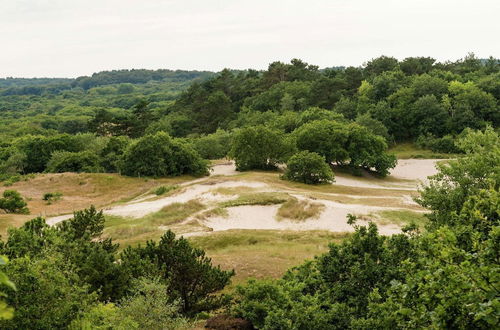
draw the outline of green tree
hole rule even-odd
[[[3,193],[3,198],[0,198],[0,209],[1,209],[8,213],[15,213],[28,214],[29,212],[26,201],[24,200],[19,192],[15,190],[5,190]]]
[[[64,328],[82,311],[95,301],[97,295],[89,293],[87,285],[81,283],[72,264],[68,263],[60,253],[47,252],[43,257],[35,259],[24,257],[14,259],[7,265],[6,272],[9,277],[16,285],[17,290],[9,292],[7,298],[8,304],[15,309],[14,317],[10,320],[0,321],[0,327],[4,329],[45,329]]]
[[[183,313],[191,314],[220,307],[225,300],[223,295],[214,295],[230,283],[230,278],[234,275],[234,271],[224,271],[217,267],[212,266],[211,259],[206,256],[204,251],[194,247],[183,237],[176,239],[174,232],[168,231],[161,237],[159,242],[148,241],[144,247],[128,248],[123,252],[121,257],[124,267],[128,268],[133,277],[150,276],[160,276],[164,284],[169,283],[167,292],[172,299],[179,299]]]
[[[199,176],[208,174],[207,164],[196,152],[190,145],[179,140],[172,139],[169,135],[163,132],[160,132],[153,135],[147,135],[132,143],[126,150],[123,155],[123,160],[121,163],[121,170],[123,174],[134,176],[155,176],[159,177],[166,176],[175,176],[185,174],[190,174]]]
[[[242,128],[234,133],[233,140],[229,156],[235,160],[237,170],[243,171],[251,169],[275,169],[278,164],[285,162],[294,150],[293,145],[289,138],[279,131],[263,126]]]
[[[290,157],[287,163],[287,167],[283,177],[288,180],[311,184],[330,183],[334,181],[334,175],[329,165],[325,163],[325,158],[313,152],[306,151],[302,151]]]
[[[500,180],[500,139],[497,133],[490,127],[483,132],[466,131],[464,137],[458,141],[458,145],[467,155],[455,160],[451,160],[445,164],[436,164],[439,171],[436,175],[430,177],[430,185],[423,186],[420,192],[421,195],[417,201],[423,206],[433,211],[428,216],[434,227],[453,224],[454,214],[459,214],[468,198],[483,189],[493,188],[497,190]]]
[[[347,161],[349,156],[345,146],[347,142],[349,133],[346,126],[335,121],[323,120],[309,122],[298,128],[294,133],[299,151],[300,150],[307,150],[311,152],[314,152],[324,157],[327,163],[337,162],[337,163],[341,164]]]

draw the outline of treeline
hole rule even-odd
[[[373,126],[392,141],[414,140],[421,136],[431,135],[435,137],[459,134],[465,127],[484,128],[488,123],[496,127],[500,122],[500,114],[498,102],[500,98],[500,65],[497,59],[482,61],[471,55],[453,63],[437,63],[434,59],[426,57],[407,58],[402,61],[384,56],[371,60],[362,67],[352,67],[321,70],[316,66],[295,59],[289,64],[278,62],[271,63],[265,72],[250,71],[236,73],[226,70],[222,71],[217,77],[201,83],[194,84],[175,102],[165,120],[181,117],[184,125],[191,129],[183,131],[171,131],[174,136],[194,132],[204,134],[211,133],[219,128],[228,129],[244,125],[269,124],[280,119],[291,126],[284,129],[292,130],[299,113],[311,107],[320,107],[342,116],[346,119],[360,122],[368,126]]]
[[[169,70],[165,69],[156,70],[135,69],[130,70],[120,70],[104,71],[95,73],[91,76],[81,76],[75,79],[65,78],[0,78],[0,95],[4,96],[13,95],[30,95],[55,94],[74,88],[80,88],[87,90],[91,88],[100,86],[126,83],[137,84],[144,84],[151,81],[162,82],[180,82],[189,81],[197,79],[205,79],[213,75],[213,72],[203,71]]]

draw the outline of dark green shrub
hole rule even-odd
[[[287,180],[310,184],[330,183],[334,181],[334,175],[329,165],[325,162],[325,158],[313,152],[305,151],[301,151],[291,157],[287,163],[287,168],[283,177]]]
[[[433,152],[444,153],[463,153],[455,144],[455,138],[450,135],[446,135],[440,138],[436,137],[431,134],[421,135],[416,141],[416,143],[419,147],[432,150]]]
[[[62,193],[58,192],[50,192],[44,194],[42,199],[48,203],[46,204],[50,204],[49,205],[53,202],[60,200],[62,196]]]
[[[179,187],[176,185],[172,186],[161,186],[155,189],[154,192],[157,196],[159,196],[176,189]]]
[[[50,160],[47,165],[46,171],[50,173],[77,172],[84,172],[91,173],[102,172],[102,168],[100,165],[100,160],[98,156],[94,153],[90,151],[84,151],[80,152],[54,152]]]
[[[146,135],[130,145],[125,152],[121,164],[121,169],[123,174],[131,176],[153,176],[157,177],[172,176],[177,176],[185,174],[200,176],[208,174],[208,163],[200,157],[198,153],[188,143],[178,139],[172,139],[167,133],[159,132],[153,135]]]
[[[294,145],[290,139],[281,132],[264,126],[259,126],[255,127],[248,127],[241,129],[234,134],[233,142],[231,148],[230,155],[235,161],[237,170],[243,171],[253,169],[261,169],[266,170],[271,169],[275,169],[279,163],[285,162],[295,149]]]
[[[0,209],[1,209],[8,213],[13,213],[28,214],[30,209],[26,208],[27,204],[22,197],[18,191],[14,190],[5,190],[3,193],[3,198],[0,198]]]

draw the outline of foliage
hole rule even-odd
[[[75,172],[85,172],[89,173],[100,172],[102,171],[102,167],[100,165],[100,160],[98,156],[94,153],[90,151],[74,152],[57,152],[52,153],[52,156],[47,165],[46,171],[52,173]]]
[[[62,193],[58,192],[48,192],[43,195],[42,200],[46,201],[48,203],[46,204],[51,204],[56,201],[60,200],[62,196]]]
[[[485,188],[498,189],[500,180],[500,139],[497,133],[491,128],[487,128],[484,132],[476,132],[468,131],[456,144],[466,153],[464,157],[438,165],[439,173],[431,177],[430,184],[422,188],[420,197],[417,201],[423,206],[428,208],[433,212],[428,216],[434,226],[449,225],[453,223],[469,198]]]
[[[455,138],[450,135],[446,135],[440,138],[437,138],[431,134],[426,135],[421,135],[416,141],[416,143],[419,147],[429,149],[435,152],[454,154],[463,153],[455,144]]]
[[[15,190],[5,190],[3,193],[3,198],[0,198],[0,209],[1,209],[8,213],[15,213],[28,214],[29,212],[26,201],[24,200],[19,192]]]
[[[187,240],[183,238],[176,239],[174,232],[168,231],[161,238],[159,242],[148,241],[145,246],[131,247],[126,248],[121,257],[124,267],[129,269],[133,277],[148,276],[159,276],[163,283],[168,283],[168,289],[169,297],[180,300],[182,313],[194,314],[201,311],[215,309],[225,302],[225,297],[214,294],[226,286],[234,274],[234,271],[224,271],[217,267],[212,266],[211,261],[205,254],[203,250],[192,247]]]
[[[421,191],[420,203],[430,207],[429,224],[426,232],[420,233],[416,224],[411,224],[403,228],[403,233],[390,236],[381,236],[372,222],[367,227],[355,225],[356,217],[348,215],[348,223],[354,224],[355,233],[340,244],[331,244],[328,253],[291,270],[278,281],[252,281],[238,288],[232,312],[234,316],[248,319],[257,329],[301,329],[305,328],[342,329],[443,328],[470,329],[490,329],[499,327],[500,306],[498,292],[500,215],[499,211],[498,134],[488,127],[484,132],[467,131],[457,144],[467,154],[462,158],[439,167],[439,171]]]
[[[277,165],[286,161],[294,149],[293,145],[289,138],[285,137],[283,133],[264,126],[251,127],[243,128],[235,132],[229,155],[235,160],[237,170],[243,171],[253,169],[275,169]]]
[[[207,159],[220,159],[225,157],[228,155],[231,145],[231,135],[229,132],[222,130],[217,130],[216,132],[208,135],[201,136],[197,138],[192,139],[193,147],[199,154],[202,158]]]
[[[287,167],[283,177],[288,180],[311,184],[330,183],[334,181],[333,173],[331,169],[325,161],[325,158],[313,152],[305,151],[301,151],[290,158],[287,163]]]
[[[157,196],[159,196],[176,189],[179,187],[175,185],[171,186],[161,186],[155,189],[154,192]]]
[[[334,162],[340,165],[349,165],[352,169],[363,168],[369,170],[373,169],[378,173],[383,176],[387,175],[389,170],[396,165],[396,157],[386,153],[387,145],[384,138],[370,132],[367,128],[353,123],[349,124],[339,123],[332,121],[322,120],[311,122],[300,127],[294,132],[296,139],[298,149],[314,152],[324,157],[328,164]]]
[[[0,320],[5,319],[11,319],[14,314],[13,308],[9,306],[3,298],[6,297],[6,293],[0,290],[0,297],[3,297],[0,300]],[[8,277],[4,272],[0,270],[0,285],[3,287],[7,287],[13,290],[16,290],[16,286]],[[0,266],[5,266],[8,262],[8,258],[4,256],[0,256]]]
[[[173,139],[166,133],[160,132],[153,135],[147,135],[133,143],[128,147],[123,156],[122,171],[124,174],[132,176],[176,176],[184,174],[189,174],[199,176],[208,174],[207,162],[202,159],[190,145],[179,140]]]
[[[97,299],[95,294],[89,294],[88,286],[80,282],[73,266],[67,263],[59,253],[45,253],[42,257],[35,259],[24,257],[12,259],[5,270],[8,276],[16,285],[17,290],[9,292],[7,298],[8,304],[16,310],[12,320],[0,321],[0,326],[4,329],[16,329],[37,328],[42,329],[67,327],[71,321],[81,311]]]

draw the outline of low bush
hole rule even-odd
[[[62,196],[62,193],[58,192],[49,192],[44,194],[42,199],[48,203],[46,204],[50,204],[49,205],[53,202],[60,200]]]
[[[311,184],[332,183],[334,180],[334,175],[329,165],[325,162],[325,158],[314,152],[302,151],[291,157],[287,163],[287,168],[283,178],[287,179],[287,180],[299,182],[307,184]]]
[[[178,188],[177,184],[172,186],[161,186],[155,189],[154,192],[157,196],[159,196],[169,192]]]
[[[7,190],[3,192],[3,198],[0,198],[0,209],[1,209],[8,213],[13,213],[28,214],[30,209],[26,208],[27,204],[18,191],[14,190]]]

